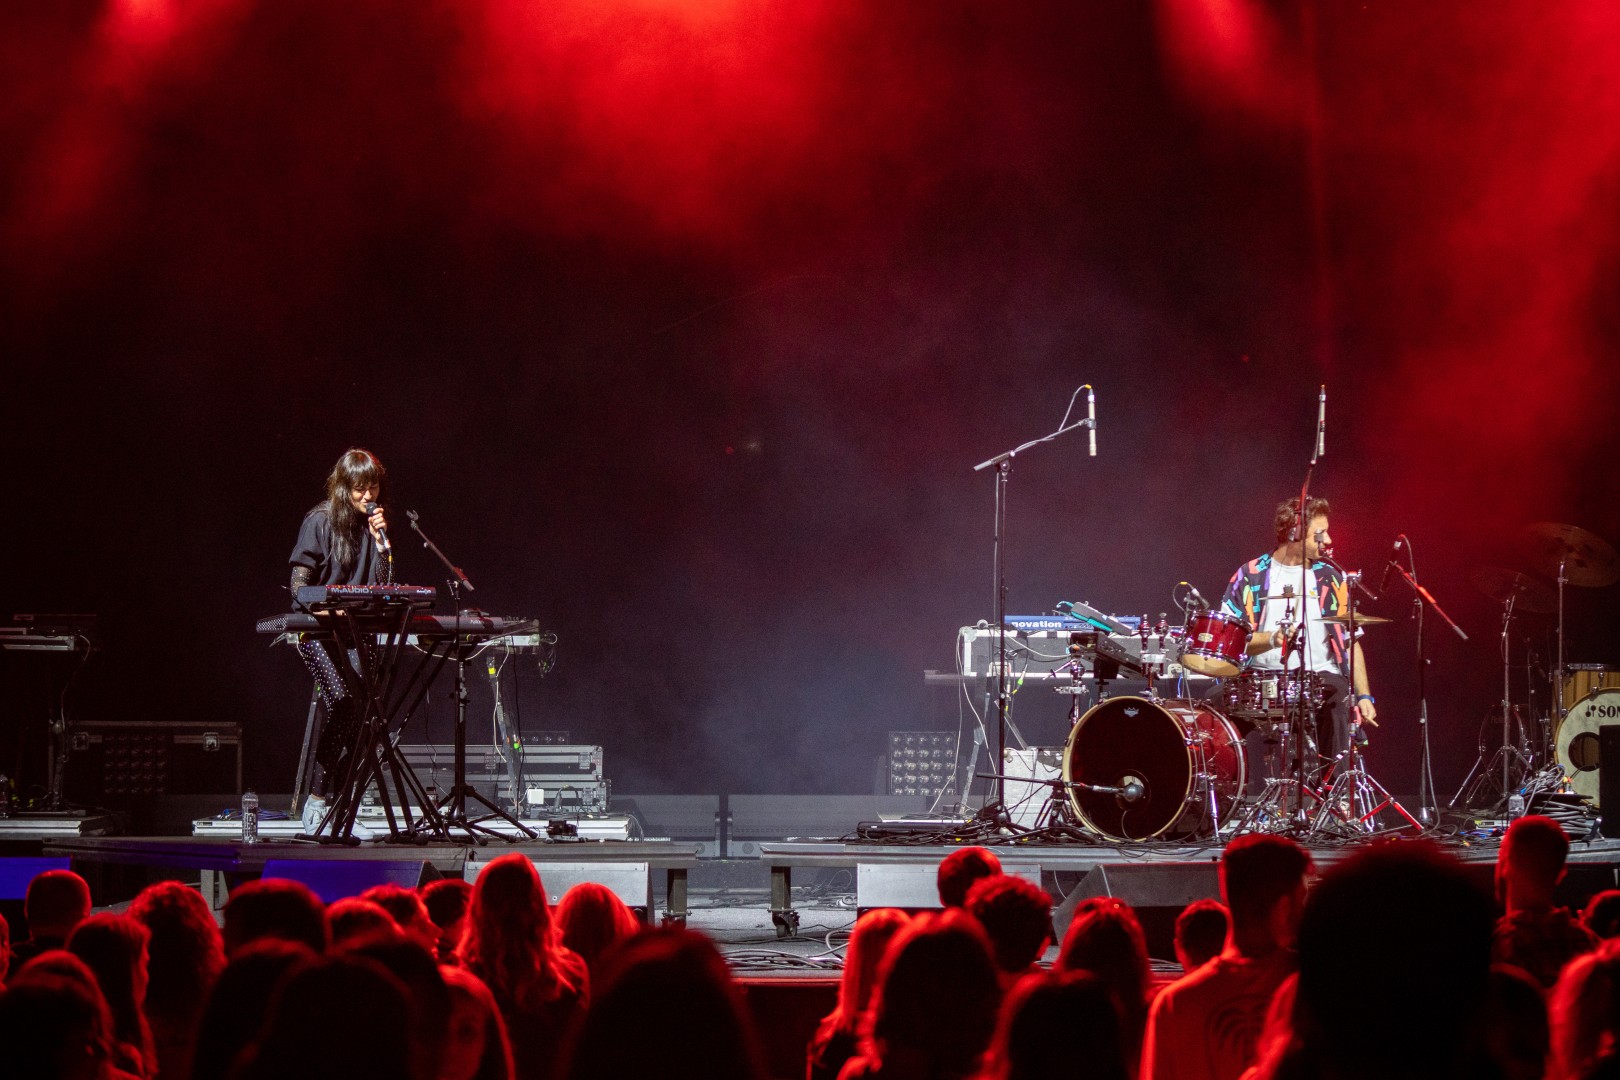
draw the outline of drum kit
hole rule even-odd
[[[1554,580],[1552,585],[1526,573],[1501,567],[1482,567],[1472,575],[1476,588],[1502,605],[1501,640],[1502,698],[1481,729],[1479,758],[1451,802],[1454,809],[1499,809],[1512,814],[1515,797],[1526,803],[1537,794],[1566,791],[1598,804],[1598,727],[1620,720],[1620,672],[1598,665],[1565,663],[1565,586],[1598,588],[1620,581],[1620,555],[1609,542],[1577,526],[1543,521],[1523,528],[1519,537],[1530,569]],[[1527,646],[1523,656],[1526,696],[1524,708],[1512,702],[1512,630],[1515,620],[1525,615],[1555,615],[1555,652],[1551,673],[1541,672],[1534,651]],[[1551,681],[1545,706],[1538,710],[1535,699],[1538,671]]]
[[[1107,653],[1104,634],[1071,633],[1070,669],[1077,680],[1087,658],[1101,671],[1117,664],[1148,680],[1150,690],[1143,696],[1107,697],[1105,679],[1099,688],[1100,701],[1082,715],[1075,696],[1060,777],[1046,781],[1054,793],[1050,812],[1077,824],[1085,835],[1111,842],[1186,841],[1215,837],[1224,830],[1294,832],[1341,837],[1376,832],[1378,810],[1393,805],[1414,828],[1418,824],[1361,768],[1355,744],[1331,762],[1320,757],[1314,731],[1317,714],[1330,697],[1330,687],[1315,671],[1246,670],[1246,650],[1253,628],[1243,617],[1194,602],[1182,628],[1168,628],[1169,646],[1134,659]],[[1187,671],[1221,680],[1209,700],[1159,697],[1153,689],[1173,661]],[[1259,730],[1269,751],[1257,765],[1263,782],[1259,796],[1245,800],[1253,768],[1245,755],[1244,735]],[[1323,618],[1352,630],[1393,620],[1354,612],[1353,602],[1347,615]],[[1298,598],[1290,586],[1283,595],[1265,598],[1289,603],[1283,631],[1288,632]],[[1086,605],[1058,604],[1065,613],[1088,618]]]

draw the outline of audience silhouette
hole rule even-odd
[[[556,1074],[556,1060],[584,1013],[589,997],[589,974],[583,959],[562,945],[539,874],[527,856],[513,852],[494,859],[482,871],[475,885],[458,954],[461,963],[486,983],[497,1001],[508,1031],[517,1076],[526,1080],[544,1080]]]
[[[603,884],[584,881],[570,889],[558,904],[556,913],[562,944],[583,959],[593,980],[599,976],[603,958],[612,948],[641,930],[641,922],[616,894]]]
[[[199,1020],[197,1041],[193,1051],[193,1080],[213,1080],[231,1076],[234,1066],[256,1037],[270,1008],[275,990],[282,980],[317,961],[318,955],[305,944],[271,935],[244,945],[232,953],[207,998]]]
[[[24,918],[29,933],[25,939],[11,943],[9,968],[14,971],[29,960],[48,950],[63,948],[72,929],[91,912],[91,893],[84,879],[70,870],[46,870],[33,877],[25,893]]]
[[[1120,1011],[1122,1040],[1132,1072],[1136,1070],[1147,1020],[1151,985],[1151,970],[1143,932],[1134,912],[1128,905],[1115,898],[1092,898],[1078,903],[1055,964],[1059,971],[1087,971],[1098,977],[1114,995]]]
[[[878,980],[879,968],[893,939],[910,921],[910,917],[900,909],[885,908],[870,910],[859,918],[849,940],[835,1008],[820,1023],[807,1049],[806,1080],[835,1080],[845,1064],[858,1050],[862,1024]]]
[[[1001,874],[978,879],[968,891],[965,907],[981,925],[990,939],[994,959],[1000,972],[1003,989],[1007,990],[1023,975],[1031,971],[1044,953],[1052,938],[1051,897],[1042,889],[1021,877]]]
[[[1583,924],[1553,902],[1570,844],[1554,821],[1529,816],[1508,829],[1495,870],[1503,914],[1459,862],[1426,840],[1381,843],[1349,853],[1307,892],[1308,853],[1283,837],[1241,834],[1226,845],[1220,864],[1223,903],[1191,904],[1177,923],[1182,977],[1156,988],[1136,913],[1116,897],[1080,901],[1050,972],[1039,962],[1050,941],[1051,897],[981,848],[959,848],[939,865],[940,912],[867,911],[851,928],[835,1008],[821,1020],[802,1057],[805,1080],[1008,1080],[1073,1074],[1107,1080],[1432,1080],[1620,1080],[1620,938],[1609,938],[1620,889],[1592,898]],[[489,862],[472,886],[448,879],[417,892],[388,885],[325,906],[301,883],[268,879],[235,887],[219,926],[196,888],[168,881],[145,888],[123,913],[91,913],[84,879],[58,870],[36,877],[26,908],[38,917],[0,989],[0,1075],[52,1080],[538,1080],[690,1075],[726,1080],[765,1080],[753,1013],[710,940],[683,929],[647,930],[607,887],[576,886],[553,911],[534,861],[515,851]]]
[[[209,908],[199,891],[174,880],[149,885],[133,901],[127,913],[146,927],[150,935],[148,946],[148,977],[144,1008],[152,1030],[158,1076],[164,1080],[185,1080],[191,1075],[191,1056],[206,998],[225,965],[222,936]]]
[[[940,862],[936,876],[936,886],[941,905],[946,909],[962,907],[973,884],[983,878],[1002,874],[1001,862],[994,853],[982,847],[963,847],[954,851]]]
[[[840,1073],[843,1080],[948,1080],[970,1076],[978,1070],[992,1035],[1000,1001],[1000,985],[987,936],[971,915],[957,907],[919,916],[894,938],[880,972],[861,1048]]]
[[[1533,815],[1516,819],[1507,830],[1499,852],[1496,870],[1497,897],[1506,911],[1494,930],[1492,946],[1493,959],[1523,968],[1544,987],[1551,988],[1570,959],[1596,948],[1598,938],[1566,909],[1553,906],[1554,889],[1563,878],[1570,841],[1561,826],[1548,817]]]
[[[1221,954],[1168,986],[1153,1003],[1143,1045],[1143,1080],[1237,1080],[1253,1063],[1267,1009],[1278,986],[1295,970],[1293,946],[1306,895],[1305,876],[1312,862],[1304,850],[1284,837],[1247,833],[1228,843],[1221,860],[1221,887],[1230,916],[1230,933]]]
[[[1127,1080],[1132,1077],[1121,1035],[1121,1019],[1115,995],[1096,975],[1083,971],[1026,974],[1017,984],[1005,1002],[986,1068],[981,1075],[986,1080],[1045,1080],[1052,1077],[1082,1075],[1091,1080]]]
[[[566,1074],[569,1080],[617,1080],[695,1069],[708,1080],[761,1080],[765,1075],[753,1028],[723,959],[708,939],[682,928],[650,930],[628,940],[608,958],[600,987],[574,1043]]]

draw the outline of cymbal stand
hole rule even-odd
[[[1554,761],[1555,751],[1549,713],[1545,708],[1538,709],[1536,705],[1536,677],[1538,672],[1545,678],[1550,678],[1550,674],[1541,665],[1532,636],[1526,635],[1523,637],[1526,687],[1526,699],[1525,716],[1536,732],[1536,742],[1532,750],[1531,757],[1537,767],[1544,768]],[[1561,697],[1561,687],[1556,695]]]
[[[1329,788],[1321,797],[1321,802],[1312,824],[1312,833],[1331,835],[1333,820],[1337,819],[1358,833],[1371,834],[1378,832],[1377,817],[1386,809],[1394,810],[1414,831],[1423,832],[1424,826],[1365,769],[1359,740],[1352,738],[1343,758],[1344,766],[1337,771]],[[1341,802],[1348,803],[1348,815],[1341,808]]]
[[[1565,609],[1564,605],[1565,587],[1568,582],[1567,575],[1567,567],[1570,553],[1567,549],[1560,557],[1556,582],[1558,595],[1557,632],[1557,648],[1553,678],[1553,708],[1559,724],[1567,715],[1564,699],[1565,659]]]
[[[528,839],[537,839],[539,835],[466,782],[467,702],[466,665],[480,646],[466,640],[461,633],[462,606],[461,587],[473,592],[473,585],[460,568],[456,567],[420,528],[418,513],[407,511],[411,529],[421,538],[425,547],[433,553],[450,572],[448,584],[455,609],[456,626],[453,640],[449,646],[455,665],[456,718],[454,740],[453,786],[438,800],[437,809],[445,828],[463,830],[474,842],[483,843],[486,838],[511,839],[507,835],[482,823],[495,818],[502,819]],[[477,818],[469,818],[467,808],[469,798],[485,807],[489,813]]]
[[[1502,694],[1500,702],[1502,741],[1487,760],[1482,740],[1480,755],[1451,802],[1452,809],[1468,808],[1492,776],[1500,776],[1499,797],[1492,805],[1505,811],[1512,793],[1529,774],[1533,766],[1522,721],[1511,701],[1510,679],[1511,665],[1511,631],[1517,594],[1510,594],[1503,603],[1502,626],[1500,637],[1500,652],[1502,667]],[[1422,601],[1415,598],[1420,610]]]
[[[1332,782],[1320,796],[1320,803],[1311,823],[1311,834],[1332,835],[1336,823],[1348,827],[1356,833],[1369,834],[1378,832],[1377,817],[1386,809],[1392,809],[1419,833],[1425,827],[1365,769],[1361,740],[1354,729],[1360,724],[1358,704],[1355,700],[1356,647],[1359,628],[1356,619],[1356,595],[1353,587],[1347,593],[1349,622],[1346,648],[1348,656],[1348,709],[1353,717],[1346,750],[1336,759]]]

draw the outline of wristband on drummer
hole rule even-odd
[[[1358,694],[1355,699],[1358,704],[1363,701],[1376,704],[1376,700],[1373,695],[1364,693],[1362,694]]]

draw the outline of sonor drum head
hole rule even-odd
[[[1599,804],[1599,729],[1606,725],[1620,724],[1620,689],[1600,689],[1589,694],[1572,707],[1558,729],[1556,748],[1557,759],[1575,793],[1587,799],[1595,806]]]

